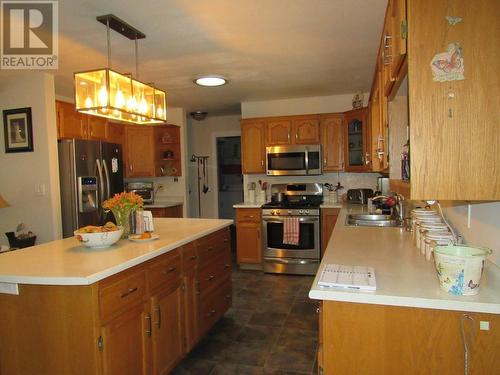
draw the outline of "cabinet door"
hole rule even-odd
[[[186,352],[189,352],[199,340],[198,314],[199,308],[199,283],[197,278],[196,269],[192,268],[184,272],[184,308],[185,336]]]
[[[105,118],[94,116],[87,115],[86,118],[88,130],[87,131],[88,139],[97,140],[107,140],[107,121]]]
[[[106,141],[110,143],[122,144],[122,146],[125,142],[125,127],[126,125],[118,123],[114,123],[108,122],[107,126],[107,130]]]
[[[397,77],[398,74],[406,55],[407,26],[406,19],[406,0],[390,0],[389,8],[391,13],[391,30],[392,54],[390,66],[391,73],[391,77]]]
[[[258,120],[242,120],[241,125],[241,150],[242,170],[244,174],[257,173],[265,173],[266,168],[265,165],[265,122]]]
[[[153,127],[135,127],[127,124],[126,133],[127,177],[155,177],[154,149]]]
[[[344,148],[345,168],[346,171],[366,171],[370,169],[371,162],[370,155],[368,151],[370,148],[367,141],[370,134],[367,118],[367,108],[362,108],[362,109],[350,111],[345,113],[345,130],[344,134],[345,144]]]
[[[57,101],[56,104],[57,117],[58,131],[59,138],[62,139],[74,138],[81,139],[86,139],[87,135],[87,131],[86,120],[83,115],[75,110],[75,105],[71,103],[61,102]]]
[[[267,120],[267,145],[288,145],[292,144],[292,121],[287,119],[281,120]]]
[[[179,281],[174,288],[164,290],[151,298],[152,318],[153,327],[152,332],[152,346],[153,368],[153,374],[164,375],[169,374],[175,365],[182,357],[184,353],[183,310],[183,298],[182,285]]]
[[[318,115],[310,118],[298,119],[293,120],[293,125],[292,130],[293,138],[292,143],[299,144],[319,144],[320,139],[319,134],[319,122]]]
[[[343,170],[343,156],[344,152],[343,147],[343,115],[326,115],[322,117],[320,125],[321,129],[321,140],[323,156],[323,171],[327,172],[330,171],[339,171]]]
[[[102,334],[102,351],[103,357],[102,366],[104,375],[129,375],[148,374],[149,350],[151,327],[150,317],[145,307],[141,304],[123,313],[103,326],[101,330]]]
[[[336,223],[340,209],[334,208],[325,208],[321,210],[321,256],[323,255]]]
[[[250,263],[253,264],[259,264],[262,262],[261,247],[261,222],[237,222],[237,260],[238,264]]]
[[[166,217],[165,214],[165,208],[161,207],[156,207],[152,208],[145,208],[148,210],[152,212],[152,216],[154,217],[163,218],[161,217]]]

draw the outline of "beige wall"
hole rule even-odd
[[[216,138],[228,136],[237,136],[241,135],[240,126],[241,115],[215,116],[213,117],[209,115],[205,120],[199,121],[188,119],[189,145],[189,153],[188,158],[193,154],[200,156],[209,156],[207,168],[207,172],[209,176],[209,191],[205,194],[201,193],[201,217],[208,218],[218,218],[218,202]],[[189,162],[188,170],[190,191],[189,198],[190,217],[198,217],[197,167],[197,164]]]
[[[325,96],[301,98],[295,98],[275,100],[242,102],[241,105],[242,118],[249,118],[271,116],[297,115],[306,114],[327,113],[342,112],[352,109],[352,101],[354,94],[345,94],[343,95]],[[366,106],[369,98],[369,93],[364,93],[364,102]]]
[[[61,238],[61,220],[59,190],[59,182],[57,148],[57,135],[53,76],[45,73],[33,72],[0,72],[0,106],[1,110],[26,107],[31,107],[33,130],[34,152],[10,153],[4,153],[3,115],[0,136],[0,193],[12,206],[0,210],[0,244],[8,244],[4,232],[15,231],[17,224],[22,222],[37,235],[37,243],[45,242],[56,239]],[[35,185],[45,185],[45,195],[35,195]]]
[[[468,228],[468,206],[467,202],[457,201],[446,201],[441,203],[445,215],[452,225],[464,238],[466,244],[472,245],[485,246],[492,249],[493,253],[490,259],[495,263],[500,266],[500,202],[483,202],[479,203],[475,202],[470,204],[470,228]]]

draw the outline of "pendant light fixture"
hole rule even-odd
[[[75,98],[76,111],[91,115],[138,124],[149,124],[162,123],[166,121],[166,93],[149,84],[138,81],[138,40],[147,37],[142,33],[114,15],[111,14],[97,17],[98,21],[107,26],[108,67],[74,74]],[[134,80],[130,74],[121,74],[111,69],[110,28],[116,31],[127,38],[135,41],[136,75]]]

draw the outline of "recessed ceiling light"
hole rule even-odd
[[[209,87],[221,86],[226,84],[228,82],[226,78],[219,76],[204,76],[198,78],[194,81],[197,85]]]

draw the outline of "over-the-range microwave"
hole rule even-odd
[[[280,176],[293,175],[318,175],[322,174],[321,163],[321,145],[294,145],[292,146],[274,146],[266,147],[266,171],[267,175],[276,175]]]

